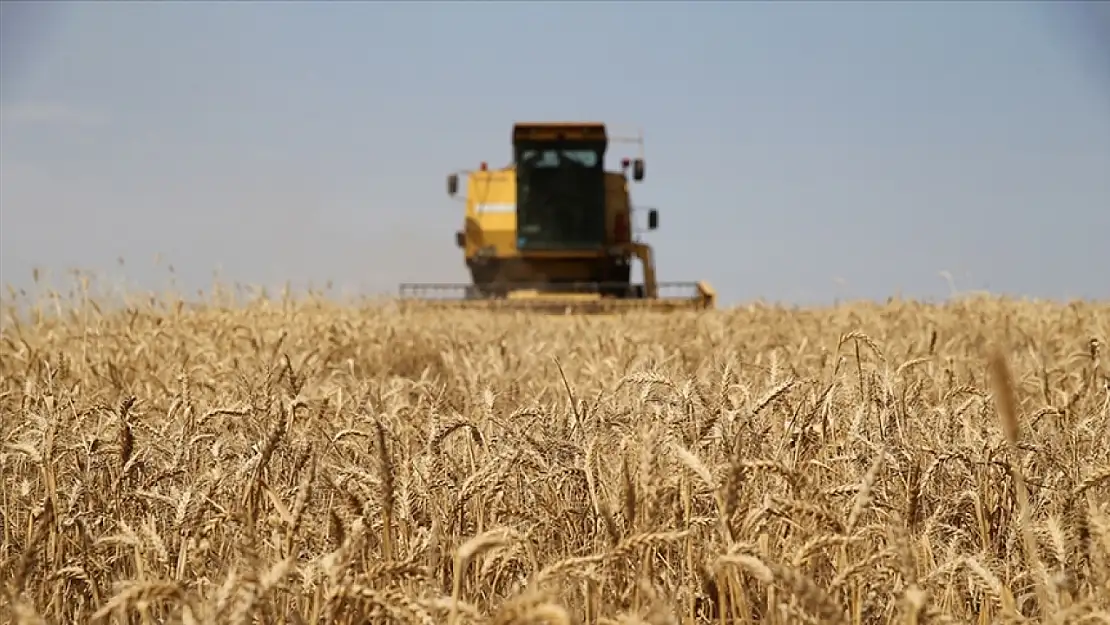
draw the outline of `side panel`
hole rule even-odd
[[[607,241],[612,244],[616,243],[627,242],[630,236],[630,211],[627,180],[621,173],[607,172],[605,177],[606,193],[606,209]],[[626,232],[621,237],[622,224]],[[621,238],[627,239],[621,242]]]
[[[473,172],[468,176],[466,202],[466,257],[470,258],[478,254],[480,250],[492,251],[498,257],[514,256],[516,252],[516,194],[515,175],[512,169],[481,172]]]

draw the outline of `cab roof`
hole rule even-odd
[[[512,139],[514,143],[521,141],[541,141],[582,140],[607,142],[606,124],[599,122],[516,122],[513,127]]]

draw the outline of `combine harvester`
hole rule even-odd
[[[513,163],[506,168],[490,170],[484,161],[478,170],[449,174],[446,189],[451,197],[458,195],[460,174],[466,175],[465,227],[456,233],[456,243],[463,251],[471,277],[471,284],[401,284],[400,293],[402,306],[526,310],[571,313],[614,312],[625,310],[694,310],[715,308],[715,293],[706,282],[657,283],[652,248],[634,237],[627,176],[640,183],[645,173],[642,136],[627,140],[641,145],[637,159],[623,158],[619,172],[605,170],[605,157],[610,140],[604,123],[516,123],[512,133]],[[644,284],[630,282],[633,257],[640,260]],[[647,230],[658,228],[658,210],[648,209]]]

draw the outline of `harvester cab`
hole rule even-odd
[[[460,190],[460,174],[465,175],[465,217],[462,229],[455,233],[456,245],[462,249],[471,284],[401,284],[402,299],[452,304],[505,305],[513,307],[547,307],[576,310],[645,307],[665,309],[714,307],[716,297],[707,283],[658,283],[651,248],[634,235],[628,180],[639,182],[646,177],[642,135],[634,138],[610,137],[602,123],[540,123],[515,123],[512,135],[512,164],[500,169],[490,169],[484,161],[477,170],[452,173],[447,178],[447,193],[455,198]],[[619,171],[606,171],[605,160],[610,142],[636,142],[640,148],[636,158],[621,158]],[[645,209],[647,230],[658,229],[659,213],[655,208]],[[632,283],[632,260],[640,260],[643,284]],[[661,291],[679,291],[678,295],[661,295]]]

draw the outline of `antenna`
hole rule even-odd
[[[645,156],[644,134],[642,128],[636,127],[634,133],[620,130],[613,131],[609,136],[610,143],[635,144],[639,146],[637,157],[643,160]]]

